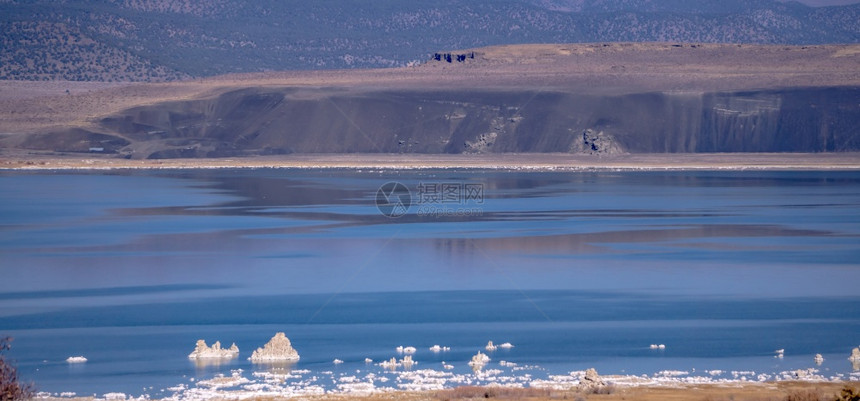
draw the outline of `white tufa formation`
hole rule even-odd
[[[820,354],[816,354],[814,358],[814,362],[819,366],[823,363],[824,359],[822,355]]]
[[[290,341],[283,332],[278,332],[265,346],[254,351],[249,360],[256,363],[261,362],[275,362],[296,361],[300,359],[298,352],[292,347]]]
[[[216,341],[211,347],[208,347],[204,339],[199,339],[196,344],[195,349],[188,356],[189,359],[231,359],[237,357],[240,351],[234,342],[231,347],[226,349],[222,348],[220,342]]]
[[[489,352],[495,351],[498,347],[494,345],[492,341],[488,341],[488,343],[485,347],[485,349]]]
[[[378,364],[378,366],[380,366],[384,368],[394,370],[401,364],[397,362],[396,358],[392,357],[389,361],[383,361]]]
[[[72,356],[66,359],[67,364],[68,363],[83,363],[87,362],[87,358],[86,358],[82,356]]]
[[[588,368],[583,377],[580,379],[579,388],[587,392],[595,392],[595,390],[606,385],[604,381],[600,377],[597,372],[595,368]]]
[[[478,366],[482,366],[486,364],[486,363],[490,361],[490,358],[486,355],[480,352],[480,351],[475,355],[474,355],[469,363],[469,365],[474,367]]]
[[[398,353],[413,354],[418,350],[414,347],[410,346],[405,347],[403,346],[399,346],[395,348]]]

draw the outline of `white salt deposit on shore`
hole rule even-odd
[[[550,154],[523,154],[519,155],[497,154],[481,156],[475,155],[419,155],[411,154],[409,158],[380,154],[311,154],[286,157],[253,157],[234,159],[190,159],[134,160],[107,158],[78,158],[66,157],[33,159],[30,155],[17,157],[7,157],[6,163],[0,170],[95,170],[138,169],[156,170],[179,169],[341,169],[370,171],[404,170],[491,169],[510,171],[641,171],[716,170],[740,171],[747,170],[859,170],[860,166],[856,153],[834,154],[766,154],[756,153],[728,154],[698,153],[694,154],[642,154],[611,158],[576,157],[568,155],[562,156]]]
[[[655,374],[655,377],[670,377],[689,376],[691,372],[687,371],[669,370],[663,370],[665,371],[660,371]]]
[[[393,371],[375,368],[360,370],[312,372],[308,370],[281,370],[246,373],[240,369],[233,370],[228,374],[217,374],[210,378],[196,381],[192,378],[187,383],[168,388],[169,394],[160,398],[166,401],[201,401],[213,399],[243,400],[256,397],[286,398],[330,394],[370,395],[398,390],[415,391],[427,391],[464,386],[494,386],[518,388],[526,387],[565,390],[582,385],[587,371],[572,371],[567,374],[535,376],[541,368],[533,365],[523,366],[507,363],[485,361],[483,370],[469,373],[459,373],[446,370],[426,369]],[[750,371],[736,371],[706,370],[699,376],[693,371],[664,370],[651,375],[601,375],[600,379],[606,384],[620,387],[697,385],[702,384],[733,385],[748,382],[783,381],[805,381],[814,382],[860,380],[860,372],[826,376],[818,369],[811,368],[792,371],[769,373]],[[144,401],[149,400],[149,396],[142,396],[136,399],[122,393],[108,393],[94,399],[107,401],[130,400]],[[40,393],[37,398],[66,397],[73,393],[54,394]],[[389,361],[378,364],[383,368]]]
[[[236,387],[244,384],[251,383],[251,380],[242,376],[242,369],[231,371],[231,376],[226,376],[223,374],[219,374],[208,380],[201,380],[197,382],[197,386],[204,386],[211,389],[228,388]]]
[[[439,369],[411,369],[419,363],[413,360],[414,347],[396,347],[398,353],[405,354],[401,360],[395,358],[372,365],[372,359],[366,358],[362,368],[315,371],[304,369],[272,368],[247,374],[241,369],[200,379],[192,377],[186,382],[162,390],[158,397],[166,401],[201,401],[213,399],[243,400],[257,397],[286,398],[329,394],[367,395],[398,390],[415,391],[437,390],[462,386],[480,386],[525,387],[566,390],[574,387],[593,384],[595,380],[586,378],[588,371],[572,371],[567,374],[553,374],[543,367],[504,361],[494,362],[480,351],[468,361],[429,363]],[[810,367],[769,373],[749,370],[662,370],[650,375],[608,375],[599,377],[600,385],[629,386],[670,386],[707,384],[730,385],[753,382],[791,381],[826,382],[860,380],[860,371],[849,373],[829,373],[829,368]],[[257,350],[254,355],[298,356],[283,333],[277,333],[266,346]],[[150,394],[134,398],[123,393],[107,393],[94,400],[117,401],[148,401]],[[231,351],[220,349],[220,342],[208,348],[201,339],[195,352],[202,354],[207,350]],[[41,393],[36,398],[75,397],[76,393],[66,392],[57,394]],[[821,354],[817,354],[809,361],[820,365],[825,360]],[[514,346],[507,343],[496,346],[490,341],[487,346],[509,349]],[[860,358],[860,350],[854,348],[850,359]],[[85,357],[70,357],[68,361],[86,361]],[[339,365],[345,362],[335,358],[333,363]],[[429,350],[447,348],[436,345]]]

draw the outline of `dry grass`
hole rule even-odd
[[[537,401],[572,400],[577,401],[817,401],[860,401],[858,390],[859,382],[837,383],[779,382],[777,383],[738,383],[730,385],[688,385],[644,387],[628,387],[616,388],[613,394],[585,394],[576,390],[521,389],[515,388],[479,387],[469,386],[440,391],[420,392],[389,392],[363,396],[353,395],[330,395],[297,397],[288,400],[315,401],[447,401],[478,400],[483,399]],[[283,397],[256,397],[245,401],[288,401]],[[69,401],[67,398],[53,399],[49,398],[39,401]],[[77,401],[92,401],[91,396],[73,399]]]
[[[445,400],[495,399],[506,400],[543,400],[572,399],[579,394],[574,391],[565,391],[545,389],[527,388],[486,387],[465,386],[438,392],[433,395],[434,399]]]
[[[576,390],[523,389],[490,387],[465,387],[433,392],[402,392],[384,393],[365,396],[343,395],[330,395],[301,398],[310,401],[343,401],[347,400],[372,401],[402,400],[407,401],[477,400],[482,399],[540,401],[561,400],[600,401],[764,401],[858,401],[850,398],[838,398],[846,384],[840,383],[778,382],[780,383],[749,383],[730,385],[679,385],[675,387],[662,386],[654,387],[635,387],[617,388],[613,394],[585,394]],[[275,398],[266,397],[247,401],[281,401]],[[847,387],[856,386],[858,383],[849,383]]]
[[[58,82],[54,81],[42,82],[0,81],[0,133],[10,133],[31,132],[58,125],[88,126],[95,120],[119,111],[133,107],[167,101],[183,100],[208,94],[214,87],[194,82],[183,82],[168,84],[143,84],[87,82]]]
[[[835,401],[860,401],[860,390],[857,389],[851,386],[846,385],[841,391],[839,396]]]
[[[0,397],[0,401],[18,401],[31,399],[36,391],[33,385],[21,382],[18,377],[16,367],[6,360],[4,356],[0,354]],[[0,353],[11,348],[12,337],[0,338]]]
[[[785,401],[817,401],[832,400],[834,397],[825,397],[820,389],[808,389],[804,390],[798,390],[790,392],[785,398]]]

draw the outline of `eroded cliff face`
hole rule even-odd
[[[230,91],[205,99],[161,103],[133,108],[100,120],[87,134],[81,129],[60,130],[18,142],[15,147],[61,151],[81,151],[93,148],[131,158],[214,157],[246,155],[300,153],[449,153],[566,152],[602,155],[622,153],[729,152],[824,152],[860,150],[860,87],[838,87],[708,93],[694,92],[668,92],[613,95],[543,91],[404,90],[382,91],[347,89],[248,88]]]

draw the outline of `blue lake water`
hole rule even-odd
[[[454,171],[372,172],[267,169],[235,170],[72,172],[0,172],[0,334],[16,337],[8,356],[16,361],[22,377],[48,392],[170,395],[167,387],[239,369],[249,372],[265,369],[246,360],[276,332],[284,331],[302,356],[293,368],[315,372],[383,372],[363,359],[384,360],[397,356],[395,346],[415,346],[420,368],[441,369],[442,360],[455,365],[454,372],[470,372],[466,362],[489,341],[514,343],[515,348],[491,352],[491,358],[534,366],[534,376],[556,374],[595,367],[603,374],[651,374],[663,370],[739,370],[766,373],[813,367],[829,378],[856,371],[846,357],[860,342],[860,172],[544,172]],[[240,346],[240,358],[217,365],[197,366],[186,358],[198,338]],[[400,218],[387,217],[377,208],[377,190],[387,182],[403,183],[413,199]],[[88,363],[69,365],[66,357],[86,355]],[[452,349],[435,355],[427,348],[437,343]],[[812,361],[817,352],[826,358],[820,367]],[[785,358],[774,358],[773,350],[785,348]],[[654,343],[666,344],[666,350],[648,349]]]

